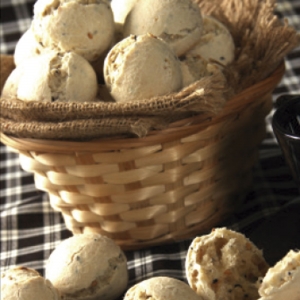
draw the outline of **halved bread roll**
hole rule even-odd
[[[267,273],[268,265],[263,256],[261,251],[247,238],[244,235],[225,228],[213,229],[210,234],[198,237],[193,240],[188,250],[186,261],[186,273],[188,282],[192,289],[194,290],[205,299],[214,300],[220,299],[225,300],[239,300],[244,299],[251,300],[255,300],[259,297],[257,283],[259,278]]]
[[[290,250],[283,259],[276,263],[274,267],[270,268],[265,276],[262,280],[262,282],[259,288],[259,295],[262,297],[258,300],[281,300],[285,299],[290,300],[300,300],[300,251]]]

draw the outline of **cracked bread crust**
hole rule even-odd
[[[104,77],[106,85],[114,99],[118,102],[132,101],[146,99],[157,96],[166,94],[177,91],[182,87],[182,76],[180,68],[180,62],[168,44],[161,39],[149,34],[138,36],[131,35],[121,41],[112,48],[106,57],[104,64]]]
[[[150,33],[163,39],[172,47],[177,56],[181,56],[194,46],[200,38],[202,33],[202,16],[198,5],[190,0],[173,0],[169,1],[153,0],[144,0],[142,1],[136,1],[131,9],[124,22],[123,31],[125,37],[131,35],[129,34],[140,35]]]
[[[202,300],[202,298],[198,295],[184,282],[174,278],[166,277],[154,277],[143,281],[135,285],[128,290],[125,295],[124,300],[179,300]]]
[[[1,299],[10,300],[30,300],[34,299],[53,300],[60,300],[60,296],[57,290],[53,286],[51,282],[42,277],[36,270],[29,268],[19,266],[12,268],[1,274]]]
[[[186,273],[189,285],[194,290],[205,299],[210,300],[242,300],[240,299],[255,300],[258,298],[258,290],[257,283],[258,279],[266,273],[268,266],[260,250],[248,239],[242,234],[223,228],[213,229],[210,234],[195,238],[189,247],[186,259]]]
[[[227,28],[221,22],[214,18],[210,16],[205,15],[203,18],[203,33],[201,37],[197,43],[188,53],[189,54],[202,56],[204,59],[208,60],[213,59],[224,65],[228,65],[234,60],[235,54],[235,45],[231,34]]]
[[[35,101],[52,102],[56,101],[69,102],[87,102],[96,101],[96,97],[98,90],[97,76],[91,65],[82,57],[73,52],[62,53],[50,50],[40,55],[31,58],[23,62],[12,71],[5,84],[2,91],[2,96],[16,98],[25,101]]]
[[[46,276],[61,293],[64,300],[90,300],[99,299],[108,300],[115,299],[123,293],[127,286],[128,281],[127,260],[122,250],[109,238],[96,234],[80,234],[63,241],[50,255],[46,268]]]
[[[39,55],[45,51],[45,48],[36,40],[31,28],[31,26],[21,37],[18,41],[15,48],[14,55],[14,61],[16,66],[20,65],[23,62],[32,57],[35,57]]]
[[[300,299],[300,251],[290,250],[284,257],[271,268],[270,268],[265,276],[262,280],[259,288],[260,300],[282,300],[280,299],[296,300]]]
[[[113,14],[109,3],[105,0],[38,0],[34,6],[34,16],[32,22],[32,29],[36,39],[45,47],[62,51],[73,51],[91,62],[96,61],[110,46],[114,37],[114,27]]]

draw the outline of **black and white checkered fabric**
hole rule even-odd
[[[18,155],[1,143],[0,167],[1,201],[1,272],[14,265],[24,265],[35,269],[44,274],[45,263],[51,252],[61,241],[72,235],[66,228],[60,213],[53,212],[46,194],[36,189],[34,183],[33,176],[20,169]],[[254,186],[247,196],[241,210],[220,225],[228,227],[246,234],[265,251],[266,258],[272,264],[283,256],[291,247],[300,248],[300,200],[298,188],[292,178],[272,131],[271,120],[273,112],[267,118],[268,136],[261,145],[260,154],[260,159],[254,170]],[[130,279],[129,286],[144,279],[156,276],[169,276],[185,280],[184,264],[186,252],[191,240],[186,240],[170,245],[160,246],[142,250],[126,252]],[[30,26],[33,9],[34,0],[1,0],[0,49],[1,54],[12,54],[18,39]],[[286,57],[286,74],[274,92],[274,101],[280,94],[300,94],[300,47]],[[290,24],[300,32],[300,0],[279,0],[278,5],[278,14],[283,18],[287,18]]]

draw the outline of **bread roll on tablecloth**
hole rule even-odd
[[[259,293],[261,297],[259,300],[300,300],[300,251],[290,250],[283,259],[278,262],[271,268],[270,268],[265,276],[262,280],[259,290]]]
[[[61,300],[60,295],[56,289],[53,286],[50,281],[44,278],[35,270],[30,268],[22,267],[15,267],[6,271],[1,274],[1,299],[6,300]]]
[[[60,292],[64,300],[113,300],[122,295],[126,288],[128,283],[127,260],[123,252],[117,244],[112,240],[102,235],[89,233],[91,234],[81,234],[75,235],[63,241],[51,254],[46,266],[46,276]]]
[[[210,234],[198,237],[193,240],[188,250],[186,261],[186,273],[189,285],[194,290],[206,300],[238,300],[242,299],[255,300],[259,297],[258,292],[258,279],[267,273],[268,266],[260,250],[247,238],[243,234],[224,228],[218,228],[213,230]]]
[[[125,295],[124,300],[145,300],[149,299],[154,300],[202,300],[202,298],[198,295],[185,283],[177,279],[168,277],[154,277],[136,284],[127,291]]]

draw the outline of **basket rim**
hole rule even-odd
[[[262,96],[272,91],[281,80],[285,72],[285,64],[283,60],[273,73],[265,79],[249,87],[237,94],[227,101],[221,112],[215,116],[204,114],[199,114],[170,124],[167,128],[160,130],[152,130],[144,137],[131,137],[127,138],[121,137],[112,137],[97,139],[90,141],[46,140],[48,139],[20,138],[4,134],[1,130],[0,135],[0,141],[10,147],[19,150],[27,151],[28,150],[33,151],[55,153],[93,152],[98,151],[126,149],[152,145],[162,142],[166,142],[185,137],[196,133],[206,128],[211,125],[221,122],[229,115],[231,115],[253,103],[253,98]]]

